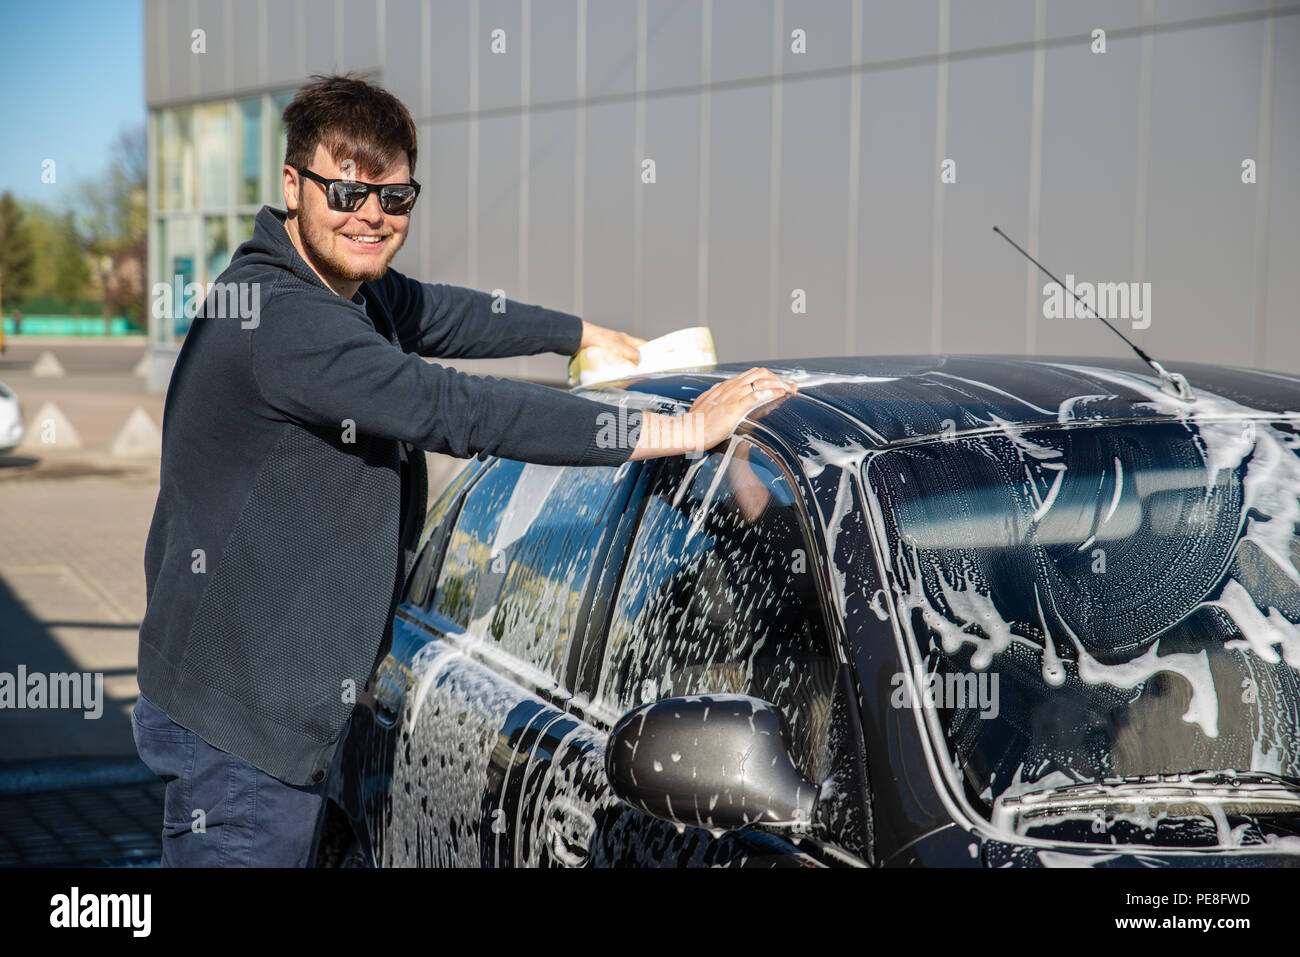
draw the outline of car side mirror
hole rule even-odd
[[[784,717],[773,704],[745,695],[723,694],[671,698],[643,705],[625,714],[612,729],[606,753],[606,772],[614,793],[633,807],[674,823],[724,830],[755,823],[805,825],[811,820],[819,788],[802,777],[790,758],[790,733]]]

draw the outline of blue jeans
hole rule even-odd
[[[282,782],[236,756],[212,747],[195,733],[180,726],[141,694],[131,715],[136,748],[143,762],[166,783],[162,833],[162,867],[305,867],[314,866],[329,779],[310,786],[295,786]]]

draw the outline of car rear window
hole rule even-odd
[[[872,460],[865,475],[881,507],[893,603],[918,655],[912,688],[938,721],[931,725],[963,774],[970,796],[990,810],[1001,796],[1086,782],[1217,771],[1262,772],[1300,778],[1300,442],[1292,423],[1206,419],[1200,421],[1051,429],[962,438],[885,452]]]

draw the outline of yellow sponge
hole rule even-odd
[[[571,361],[569,367],[569,385],[584,385],[621,379],[641,374],[715,364],[718,359],[709,327],[698,326],[677,330],[649,341],[640,347],[640,362],[634,364],[606,349],[598,347],[589,347],[580,351]]]

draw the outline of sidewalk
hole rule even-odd
[[[145,350],[142,340],[129,349],[111,339],[101,342],[34,343],[12,336],[0,361],[0,378],[18,394],[28,426],[45,401],[54,402],[80,434],[82,448],[65,450],[20,448],[0,455],[0,671],[14,674],[20,664],[30,673],[104,673],[102,715],[93,719],[74,709],[8,709],[3,716],[8,733],[0,738],[0,763],[61,757],[134,755],[129,712],[138,690],[135,681],[138,629],[145,605],[143,546],[158,489],[158,460],[121,459],[108,455],[109,444],[134,408],[141,407],[160,426],[164,397],[146,393],[143,380],[130,372]],[[48,348],[67,370],[61,378],[32,377],[29,366]]]

